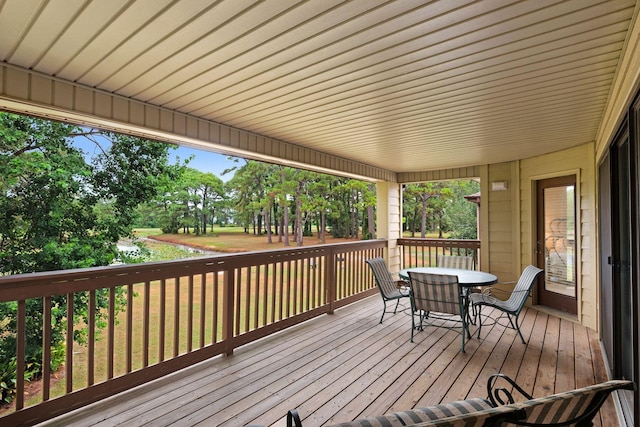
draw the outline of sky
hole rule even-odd
[[[236,162],[229,160],[229,156],[202,150],[181,146],[176,149],[169,151],[169,163],[175,163],[177,156],[181,162],[193,155],[194,157],[187,166],[202,172],[214,174],[225,182],[232,178],[233,173],[222,175],[222,172],[235,166],[241,166],[244,162]],[[89,158],[96,150],[94,143],[83,137],[78,137],[74,139],[74,146],[83,150]],[[105,145],[109,144],[107,140],[98,137],[100,144]]]
[[[177,156],[183,161],[193,155],[194,157],[190,162],[188,166],[199,171],[204,172],[212,173],[226,182],[233,176],[233,172],[222,176],[222,172],[226,169],[229,169],[235,166],[239,167],[243,165],[243,162],[234,162],[233,160],[229,160],[229,156],[202,150],[195,149],[188,147],[179,146],[176,150],[171,150],[169,153],[169,159],[172,164]]]

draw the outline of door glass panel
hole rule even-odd
[[[616,270],[614,274],[615,290],[618,295],[618,305],[614,307],[618,317],[616,332],[620,348],[619,370],[624,378],[633,378],[633,368],[634,364],[633,351],[633,305],[631,265],[632,250],[631,229],[631,219],[630,154],[629,138],[624,138],[618,145],[616,170],[617,174],[616,204],[617,220],[615,225],[616,241]]]
[[[551,292],[571,297],[576,297],[575,238],[575,185],[566,185],[544,189],[545,263],[545,290]]]

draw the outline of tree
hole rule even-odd
[[[326,218],[331,209],[331,191],[332,183],[336,178],[332,176],[324,174],[318,174],[317,178],[311,182],[309,186],[310,206],[310,210],[317,219],[318,238],[324,243],[326,242]]]
[[[250,225],[254,225],[254,229],[254,233],[261,234],[262,221],[265,211],[272,202],[273,194],[269,194],[266,190],[275,182],[274,178],[276,166],[260,162],[249,160],[245,160],[245,164],[237,168],[233,177],[228,184],[232,190],[232,194],[231,198],[235,201],[234,206],[239,218],[247,231]],[[270,239],[270,224],[267,223],[268,234]]]
[[[279,242],[289,245],[289,229],[293,228],[294,238],[298,245],[302,245],[305,234],[310,236],[314,220],[317,221],[319,238],[324,242],[326,228],[330,225],[332,234],[337,237],[346,236],[358,238],[361,228],[367,238],[375,236],[374,207],[376,203],[376,193],[372,185],[358,180],[351,180],[314,172],[247,160],[246,164],[236,169],[235,176],[229,181],[235,203],[235,211],[247,230],[251,224],[261,233],[261,225],[264,220],[268,242],[272,243],[271,229],[272,223],[278,231]],[[364,222],[367,222],[366,232]]]
[[[295,238],[296,242],[299,246],[303,245],[304,231],[306,223],[312,215],[312,211],[311,211],[313,204],[311,196],[309,194],[309,187],[319,174],[313,172],[288,168],[295,183],[295,187],[293,195],[295,202]]]
[[[199,178],[199,185],[196,193],[200,196],[200,201],[199,203],[202,207],[202,233],[207,234],[207,218],[210,218],[210,223],[212,227],[215,220],[216,210],[216,206],[218,202],[224,199],[224,194],[223,190],[224,186],[222,180],[213,174],[211,173],[200,173]]]
[[[425,238],[427,231],[427,218],[429,214],[429,206],[428,202],[433,198],[441,197],[441,189],[439,183],[429,182],[412,184],[406,186],[405,190],[405,194],[414,198],[416,202],[414,205],[414,231],[415,229],[415,220],[417,217],[417,213],[420,213],[421,220],[420,225],[421,238]]]
[[[478,239],[477,220],[477,205],[468,201],[463,197],[478,193],[480,190],[480,183],[474,180],[456,180],[454,181],[449,181],[449,186],[452,190],[454,194],[453,201],[447,211],[447,215],[450,219],[452,226],[450,233],[450,237],[456,239]]]
[[[450,180],[446,181],[430,182],[415,184],[408,184],[404,187],[403,202],[403,211],[407,228],[411,231],[413,236],[419,225],[421,232],[421,237],[426,237],[426,231],[437,231],[440,238],[444,237],[444,233],[449,233],[451,238],[476,238],[476,231],[477,227],[475,205],[465,200],[464,196],[479,192],[479,183],[473,180]]]
[[[118,256],[117,243],[122,237],[131,237],[136,206],[154,197],[161,182],[175,172],[176,168],[167,164],[169,145],[116,134],[82,129],[71,125],[0,112],[0,209],[4,214],[0,221],[0,274],[15,274],[109,265]],[[27,348],[26,361],[29,365],[29,375],[38,375],[41,363],[42,323],[42,300],[27,300]],[[2,303],[0,310],[0,360],[4,364],[15,360],[15,336],[16,306],[10,303]],[[66,295],[53,297],[53,318],[52,344],[55,348],[63,345],[65,310],[58,308],[66,306]],[[71,142],[78,137],[87,137],[96,143],[97,155],[90,160]],[[73,302],[77,321],[87,319],[87,295],[79,294]],[[75,339],[82,342],[84,329],[75,330]],[[99,292],[97,298],[98,307],[103,307],[106,300]],[[61,360],[52,360],[54,370]]]

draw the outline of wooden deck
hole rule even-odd
[[[456,331],[431,327],[416,334],[415,343],[410,343],[410,317],[407,311],[386,315],[383,324],[378,324],[382,303],[376,296],[238,349],[231,357],[218,357],[43,424],[49,426],[169,425],[174,426],[242,426],[248,424],[283,426],[287,409],[298,408],[306,427],[313,427],[403,409],[472,397],[486,397],[485,383],[488,375],[498,372],[508,374],[536,397],[567,390],[606,380],[604,364],[594,331],[533,309],[523,312],[522,331],[529,344],[523,345],[514,331],[499,325],[483,328],[482,339],[473,338],[467,345],[466,354],[460,353],[460,336]],[[600,413],[595,425],[619,426],[611,399]]]

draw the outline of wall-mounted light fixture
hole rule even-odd
[[[504,191],[508,189],[508,181],[494,181],[492,182],[491,183],[491,190],[494,191]]]

